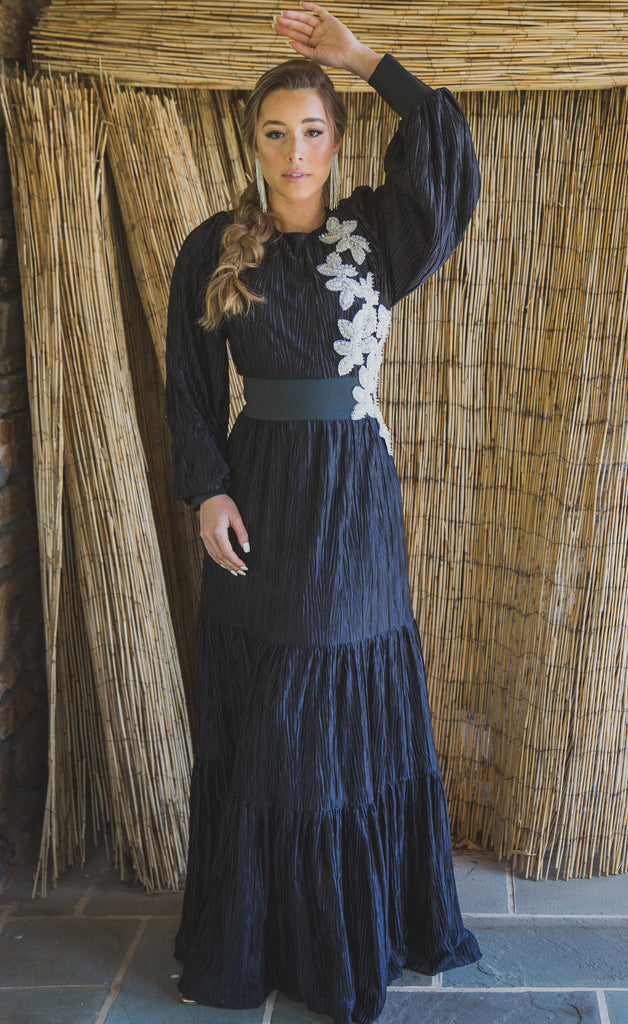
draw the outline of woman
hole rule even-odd
[[[458,246],[478,200],[480,177],[466,118],[447,89],[431,90],[389,56],[376,54],[322,7],[306,2],[274,21],[300,56],[264,74],[247,102],[244,137],[256,156],[256,180],[246,189],[235,212],[219,212],[194,229],[184,241],[173,272],[168,319],[166,408],[173,441],[174,496],[200,509],[200,534],[206,549],[197,630],[197,733],[190,803],[190,842],[185,896],[174,955],[185,964],[178,986],[184,1000],[226,1007],[257,1007],[274,988],[343,1024],[372,1021],[383,1011],[387,987],[406,967],[429,975],[476,961],[481,955],[474,936],[463,927],[454,883],[447,806],[433,741],[420,640],[410,598],[401,493],[388,432],[377,403],[377,379],[392,306],[437,270]],[[345,108],[319,64],[344,68],[367,80],[402,118],[385,156],[386,183],[375,191],[365,186],[338,200],[337,157],[345,125]],[[227,339],[244,382],[246,403],[228,436]]]

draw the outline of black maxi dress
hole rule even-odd
[[[408,968],[429,975],[474,962],[481,956],[475,937],[463,926],[454,879],[447,803],[433,741],[419,632],[411,604],[400,483],[377,397],[377,380],[392,306],[433,274],[458,246],[477,202],[481,180],[466,117],[447,88],[432,90],[386,54],[369,81],[402,118],[385,154],[385,183],[377,189],[358,187],[311,233],[284,233],[267,243],[262,263],[247,280],[267,302],[209,332],[197,328],[207,281],[220,256],[220,238],[231,214],[218,212],[194,229],[182,244],[173,273],[168,314],[166,412],[172,436],[173,496],[196,507],[205,495],[226,492],[234,499],[249,534],[251,552],[245,555],[230,529],[231,543],[250,568],[246,576],[233,575],[205,555],[196,629],[197,726],[190,800],[190,839],[183,909],[174,954],[185,965],[178,985],[184,995],[211,1006],[257,1008],[274,988],[341,1024],[374,1021],[384,1008],[387,985]],[[240,412],[229,435],[227,340],[239,373],[259,379],[354,377],[354,407],[346,419],[257,419]]]

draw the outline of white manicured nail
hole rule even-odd
[[[248,541],[245,541],[242,546],[244,552],[246,553],[250,552],[250,545]]]
[[[228,570],[234,575],[238,575],[237,571],[233,570]]]

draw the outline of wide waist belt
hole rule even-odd
[[[356,404],[352,391],[358,382],[356,378],[348,376],[334,378],[312,379],[284,379],[254,378],[243,376],[245,403],[243,413],[252,418],[267,420],[310,419],[349,419]]]

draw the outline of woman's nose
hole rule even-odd
[[[295,160],[300,160],[302,155],[301,150],[301,141],[296,137],[294,137],[289,144],[288,149],[288,154],[290,159]]]

